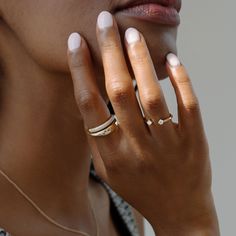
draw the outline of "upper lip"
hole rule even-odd
[[[123,0],[121,4],[118,6],[117,6],[115,10],[117,11],[125,9],[136,6],[146,4],[158,4],[163,6],[175,8],[180,13],[182,0]]]

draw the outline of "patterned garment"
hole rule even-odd
[[[106,190],[109,195],[111,203],[111,215],[115,224],[120,235],[125,236],[139,236],[138,230],[131,207],[120,197],[105,183],[98,177],[93,167],[91,165],[90,176],[92,178],[103,186]],[[11,236],[11,235],[0,228],[0,236]]]
[[[9,234],[4,231],[4,230],[0,228],[0,236],[11,236]]]
[[[101,183],[108,193],[111,201],[111,214],[114,221],[121,236],[139,236],[139,234],[136,222],[132,211],[130,206],[119,196],[105,183],[97,176],[95,171],[92,166],[91,168],[90,175],[91,176],[100,183]]]

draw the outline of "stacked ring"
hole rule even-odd
[[[118,123],[116,119],[115,115],[112,115],[107,121],[100,125],[96,127],[88,129],[88,134],[92,136],[98,137],[99,136],[105,136],[111,133],[116,130],[117,126],[118,128]]]
[[[95,137],[101,136],[105,136],[108,135],[114,131],[115,131],[118,126],[119,125],[115,115],[112,115],[107,121],[100,125],[96,127],[88,129],[88,134]],[[167,122],[172,120],[173,116],[171,113],[170,116],[164,119],[160,119],[156,122],[150,119],[146,119],[144,116],[144,120],[147,125],[150,126],[153,124],[157,124],[161,126],[165,124]]]

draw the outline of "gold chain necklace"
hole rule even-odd
[[[88,234],[88,233],[74,229],[70,228],[59,223],[50,217],[34,202],[19,186],[4,172],[0,169],[0,173],[15,189],[31,204],[44,218],[52,224],[64,230],[69,232],[74,233],[85,236],[92,236]],[[96,236],[99,236],[99,227],[98,222],[96,217],[94,207],[93,209],[92,205],[90,200],[90,204],[92,211],[93,217],[96,224]]]

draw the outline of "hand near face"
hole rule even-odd
[[[211,190],[211,173],[208,144],[204,130],[199,104],[188,75],[184,67],[173,53],[167,55],[166,68],[175,91],[178,104],[178,124],[172,122],[170,114],[144,37],[136,28],[128,28],[125,34],[125,45],[138,87],[139,98],[146,120],[144,118],[138,102],[127,66],[116,21],[109,12],[102,12],[98,17],[96,33],[101,53],[105,75],[105,82],[107,94],[110,100],[118,122],[117,128],[107,136],[97,137],[88,136],[96,170],[100,177],[128,202],[146,217],[160,235],[218,235],[217,220]],[[73,33],[68,40],[68,59],[74,86],[74,94],[80,111],[83,117],[86,130],[98,126],[108,120],[111,116],[106,104],[102,97],[97,85],[96,76],[88,47],[85,40],[78,33]],[[209,234],[197,234],[197,233],[205,232]],[[145,122],[150,119],[150,124]]]

